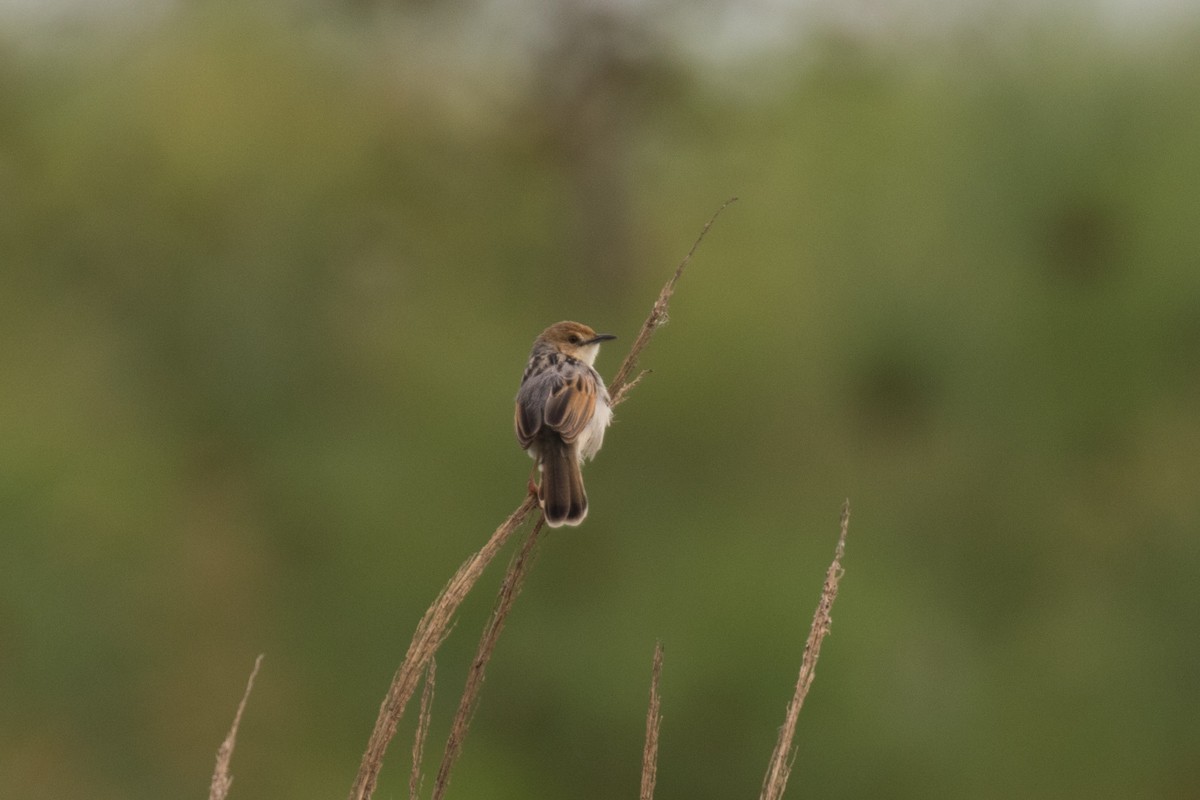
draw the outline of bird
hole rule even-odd
[[[520,446],[536,460],[542,478],[536,491],[546,524],[551,527],[578,526],[587,515],[588,503],[581,472],[582,461],[593,457],[601,447],[605,431],[612,418],[609,394],[600,375],[593,367],[601,343],[617,337],[611,334],[599,334],[589,326],[577,322],[563,321],[549,326],[534,341],[515,401],[515,432]],[[534,491],[531,474],[530,489]]]

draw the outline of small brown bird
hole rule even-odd
[[[538,495],[546,523],[551,527],[580,524],[587,515],[588,505],[581,472],[581,462],[594,456],[601,447],[605,430],[612,418],[608,392],[602,379],[593,366],[601,342],[617,338],[610,334],[598,334],[591,328],[578,322],[564,321],[550,326],[535,339],[516,399],[515,416],[516,435],[521,447],[537,460],[542,475]]]

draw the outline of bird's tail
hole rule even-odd
[[[578,526],[586,517],[588,505],[579,462],[573,447],[555,437],[544,439],[539,448],[542,471],[539,497],[547,526],[556,527],[564,525]]]

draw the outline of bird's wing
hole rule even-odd
[[[541,427],[542,423],[544,404],[544,393],[540,392],[536,393],[527,392],[523,385],[516,400],[514,418],[516,435],[519,443],[523,449],[528,449]]]
[[[561,436],[564,441],[569,444],[574,442],[584,430],[594,415],[597,399],[596,381],[584,365],[576,365],[576,368],[566,370],[565,375],[557,375],[545,403],[544,422]]]

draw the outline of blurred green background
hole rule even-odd
[[[841,596],[799,729],[793,797],[1196,797],[1200,795],[1200,29],[1188,14],[1133,29],[1085,4],[1052,13],[804,14],[784,4],[743,18],[734,6],[313,3],[248,11],[202,3],[4,18],[0,66],[0,798],[153,798],[201,796],[256,653],[267,654],[235,752],[233,798],[345,797],[381,700],[420,615],[449,575],[521,499],[530,464],[513,439],[511,404],[532,338],[550,322],[573,318],[621,336],[596,365],[611,376],[662,284],[717,206],[737,194],[700,249],[643,364],[654,371],[630,397],[587,477],[592,509],[585,526],[551,533],[500,643],[451,793],[464,798],[610,798],[636,795],[652,649],[665,642],[659,798],[755,797],[791,690],[846,495],[854,507]],[[482,581],[441,654],[431,754],[435,759],[504,563]],[[406,797],[412,708],[375,796]]]

